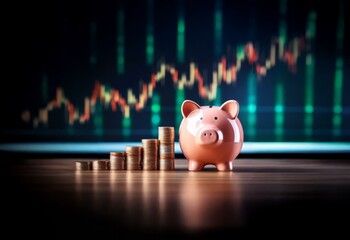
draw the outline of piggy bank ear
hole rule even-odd
[[[235,119],[237,116],[239,112],[239,105],[237,101],[233,100],[228,100],[230,101],[227,101],[221,105],[220,109],[228,113],[230,119]]]
[[[182,105],[181,109],[183,117],[186,118],[187,118],[188,115],[193,111],[200,108],[200,106],[198,104],[193,101],[189,100],[185,100],[182,104]]]

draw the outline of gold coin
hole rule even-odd
[[[93,160],[92,169],[95,170],[108,170],[108,162],[105,160],[95,160],[94,162]]]
[[[75,162],[76,170],[82,171],[83,170],[91,170],[91,162],[87,161],[77,161]]]
[[[125,152],[110,152],[110,156],[116,156],[121,157],[125,157],[126,153],[125,155]]]
[[[126,155],[140,155],[142,152],[142,147],[138,146],[128,146],[124,149],[126,150]]]

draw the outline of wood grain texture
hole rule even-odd
[[[350,161],[298,159],[241,159],[234,161],[234,172],[218,172],[211,165],[201,172],[187,172],[187,160],[177,159],[175,163],[176,171],[75,171],[75,162],[88,159],[33,159],[17,162],[8,166],[4,172],[2,205],[6,211],[4,215],[8,229],[22,229],[28,235],[32,235],[46,237],[50,234],[63,237],[69,232],[70,236],[100,236],[131,237],[142,236],[175,238],[190,237],[216,236],[221,233],[247,236],[258,232],[272,236],[282,230],[296,234],[300,232],[319,233],[326,231],[339,234],[346,231],[348,225],[343,222],[342,217],[348,218],[350,197]],[[13,231],[13,235],[22,235],[23,231]]]

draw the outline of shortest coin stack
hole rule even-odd
[[[108,162],[105,160],[95,160],[94,162],[93,160],[92,169],[95,170],[108,170]]]
[[[157,170],[158,164],[157,166],[158,152],[158,140],[156,139],[142,139],[143,153],[143,165],[142,163],[143,170]]]
[[[111,152],[110,155],[110,170],[124,170],[125,168],[126,155],[125,152]]]
[[[92,168],[92,163],[88,161],[78,161],[74,164],[76,165],[76,170],[80,171],[85,170],[91,170]]]
[[[126,149],[126,169],[129,170],[141,170],[142,149],[142,147],[136,146],[127,146]]]

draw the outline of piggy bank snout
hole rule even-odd
[[[200,132],[198,137],[199,143],[203,145],[212,144],[216,143],[218,140],[218,132],[216,130],[212,129],[205,129]]]

